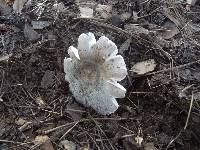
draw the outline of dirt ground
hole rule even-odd
[[[13,11],[13,0],[0,0],[0,31],[1,35],[0,48],[0,150],[35,150],[65,150],[72,150],[76,149],[85,150],[154,150],[200,150],[200,145],[200,33],[200,0],[195,1],[191,4],[184,0],[90,0],[76,0],[32,0],[25,3],[20,13]],[[103,35],[115,42],[119,49],[119,53],[124,57],[128,70],[128,75],[121,83],[127,90],[126,97],[118,100],[120,107],[115,113],[108,116],[99,115],[93,109],[84,107],[75,101],[64,78],[63,61],[67,54],[68,47],[72,45],[77,46],[77,41],[79,34],[91,32],[98,38]],[[135,73],[132,68],[136,63],[151,59],[155,60],[156,66],[153,70],[142,74]],[[94,11],[93,17],[80,17],[79,6],[84,7],[91,7]],[[98,5],[112,6],[111,13],[107,7],[102,11],[96,9]],[[55,9],[55,4],[59,4],[65,7]],[[38,25],[40,21],[44,21],[42,27]],[[34,27],[34,22],[38,23]]]

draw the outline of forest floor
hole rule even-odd
[[[87,150],[91,149],[108,150],[193,150],[200,150],[200,1],[195,1],[175,0],[70,0],[30,0],[26,1],[0,0],[0,31],[1,35],[0,48],[0,150],[10,149],[17,150],[37,149],[46,150],[71,150],[78,149]],[[90,108],[86,108],[75,101],[67,83],[64,78],[63,61],[67,54],[68,47],[72,45],[77,46],[77,40],[80,34],[90,32],[95,34],[96,38],[105,35],[117,45],[120,53],[124,58],[128,69],[128,75],[121,83],[127,90],[126,97],[118,100],[120,107],[115,113],[108,116],[100,115]],[[140,74],[134,70],[134,65],[141,62]]]

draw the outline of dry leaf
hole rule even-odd
[[[16,120],[15,123],[20,126],[24,125],[27,121],[22,118],[20,118]]]
[[[112,6],[110,5],[104,5],[98,4],[96,8],[96,12],[98,12],[102,18],[107,19],[111,17],[112,15]]]
[[[127,50],[128,50],[128,49],[130,46],[132,40],[131,39],[130,37],[129,39],[128,39],[121,45],[119,49],[119,53],[122,54]]]
[[[136,63],[131,69],[131,71],[136,73],[139,74],[144,74],[154,70],[156,66],[156,64],[154,60],[153,59],[149,59],[151,60],[148,60],[141,62]]]
[[[93,9],[92,9],[88,7],[79,7],[81,17],[84,18],[92,18],[93,16]]]
[[[37,104],[41,107],[45,107],[47,105],[43,99],[41,98],[43,97],[38,97],[35,99]]]
[[[79,7],[80,13],[80,17],[85,18],[92,18],[93,17],[93,13],[94,5],[96,5],[96,2],[92,0],[86,0],[88,1],[82,0],[75,0],[75,2]]]
[[[45,135],[39,135],[35,137],[35,142],[38,143],[36,142],[41,143],[45,142],[50,139],[49,138],[49,137]]]
[[[36,135],[35,142],[35,143],[41,145],[41,150],[54,150],[54,149],[49,137],[46,135],[38,135],[37,137]]]
[[[82,148],[82,150],[90,150],[90,148],[89,143],[85,144],[84,144]]]
[[[142,141],[143,143],[143,138],[139,136],[138,136],[134,138],[136,139],[135,140],[139,147],[141,147]]]
[[[13,9],[15,13],[21,13],[22,10],[24,5],[27,0],[15,0],[13,5]]]
[[[47,70],[44,75],[41,82],[41,87],[45,89],[49,88],[49,87],[53,86],[53,85],[55,81],[55,72],[53,71]]]

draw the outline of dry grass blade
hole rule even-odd
[[[166,150],[168,150],[170,146],[171,145],[179,138],[182,132],[182,129],[177,135],[177,136],[170,141],[165,149]]]
[[[78,121],[78,123],[87,121],[91,121],[91,119],[81,119],[81,120],[68,123],[67,123],[63,125],[61,125],[57,127],[41,132],[44,134],[48,134],[62,128],[64,128],[68,126],[76,124]],[[124,118],[120,117],[122,118],[93,118],[93,120],[100,121],[107,121],[105,120],[109,121],[113,121],[111,120],[116,121],[131,120],[136,120],[136,118]]]
[[[32,142],[25,142],[27,143],[14,141],[4,140],[0,140],[1,143],[8,143],[15,144],[19,146],[24,146],[28,148],[31,147],[28,145],[34,143]]]
[[[191,102],[190,100],[190,105],[187,118],[184,129],[185,131],[188,125],[188,123],[190,116],[193,104],[194,99],[194,95],[192,91]]]
[[[62,134],[64,135],[58,140],[62,140],[74,127],[81,121],[77,121],[69,130],[66,130],[68,131],[64,133],[66,134]]]
[[[109,145],[111,146],[112,150],[116,150],[115,149],[110,141],[103,130],[101,128],[98,123],[95,119],[91,117],[91,118],[94,122],[103,135],[105,136],[108,141]]]

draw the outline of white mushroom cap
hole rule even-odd
[[[65,78],[69,83],[70,89],[74,96],[76,100],[82,104],[87,107],[91,107],[101,114],[104,115],[110,114],[115,112],[119,106],[115,98],[121,98],[125,97],[126,89],[121,85],[116,82],[123,80],[127,74],[127,70],[126,65],[122,56],[121,55],[117,55],[118,51],[117,46],[110,40],[104,36],[100,37],[97,42],[93,33],[88,33],[86,34],[84,33],[79,36],[78,41],[78,48],[71,46],[69,47],[68,52],[70,58],[64,58],[64,66]]]

